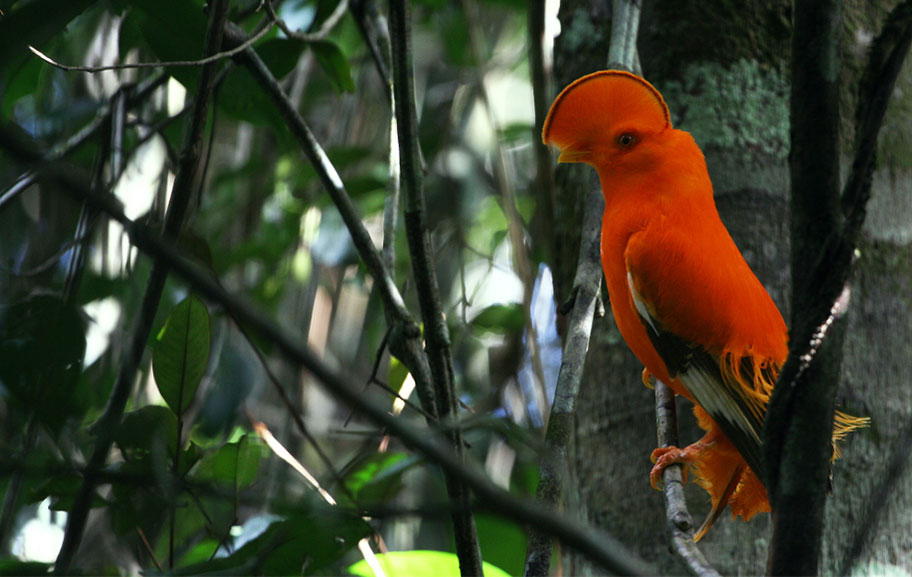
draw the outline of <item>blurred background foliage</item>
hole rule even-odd
[[[179,278],[168,281],[143,362],[98,490],[75,566],[89,573],[171,572],[190,575],[207,571],[336,574],[360,559],[358,541],[367,536],[375,551],[453,550],[446,495],[439,472],[328,395],[308,372],[284,362],[271,343],[249,337],[217,306],[194,297]],[[429,219],[470,452],[498,483],[522,495],[535,494],[538,443],[560,362],[551,280],[544,249],[529,242],[530,224],[536,212],[533,108],[526,3],[520,0],[421,0],[413,5],[414,63]],[[92,424],[103,410],[129,341],[152,262],[130,245],[121,226],[90,211],[0,154],[0,495],[0,573],[43,573],[53,563],[93,440]],[[396,406],[391,392],[409,384],[404,367],[386,352],[384,312],[341,218],[268,97],[246,70],[223,61],[205,138],[204,175],[179,244],[234,293],[254,302],[354,382],[364,382],[364,395],[420,425],[424,417],[411,407]],[[29,44],[59,63],[88,66],[199,59],[207,26],[202,0],[0,0],[0,117],[43,144],[49,157],[63,157],[116,195],[129,217],[159,228],[173,182],[190,96],[196,92],[197,66],[74,72],[53,67],[26,49]],[[354,14],[386,10],[371,0],[286,0],[275,7],[295,38],[273,27],[255,46],[328,152],[378,246],[382,242],[384,205],[389,195],[389,96]],[[522,527],[482,513],[476,519],[485,560],[511,574],[521,574],[526,541]],[[396,278],[411,311],[417,311],[408,254],[401,228],[394,245]],[[251,33],[268,17],[259,0],[237,0],[228,18]],[[331,505],[265,441],[278,440],[339,505]],[[299,434],[271,381],[273,377],[287,392],[319,448]],[[112,145],[111,110],[119,98],[126,98],[122,144]],[[556,5],[549,7],[545,39],[557,33]],[[137,100],[135,87],[158,80],[153,90]]]

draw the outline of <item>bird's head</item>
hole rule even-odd
[[[583,162],[596,167],[599,171],[624,168],[649,165],[655,161],[658,136],[671,129],[669,110],[660,93],[649,83],[640,77],[625,71],[605,70],[584,76],[566,87],[555,100],[544,123],[542,138],[544,143],[556,147],[561,151],[558,162],[567,163]]]

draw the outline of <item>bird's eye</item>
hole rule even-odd
[[[623,133],[617,137],[616,141],[619,146],[623,148],[628,148],[636,143],[636,138],[633,134],[627,133]]]

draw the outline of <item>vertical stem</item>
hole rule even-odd
[[[139,315],[136,321],[127,355],[123,360],[107,406],[95,426],[97,433],[93,451],[85,469],[83,480],[70,511],[63,542],[53,572],[58,575],[68,574],[82,538],[100,472],[104,465],[133,386],[164,287],[169,266],[163,260],[155,259]],[[195,98],[191,113],[164,227],[164,236],[175,240],[184,221],[198,172],[205,126],[218,63],[213,62],[202,66],[198,93]],[[228,0],[213,0],[210,10],[205,49],[206,56],[218,52],[227,18],[229,4]]]
[[[825,320],[832,302],[818,284],[829,274],[819,269],[827,256],[832,253],[843,226],[839,202],[839,44],[843,12],[841,0],[818,0],[793,4],[790,176],[791,180],[792,314],[790,339],[792,346],[791,357],[808,342],[821,316]],[[821,343],[815,359],[795,379],[778,385],[770,404],[766,428],[767,486],[772,507],[773,533],[768,568],[770,575],[815,575],[818,571],[831,444],[835,389],[839,381],[843,330],[839,321],[830,337]],[[781,382],[788,371],[783,368]]]
[[[415,107],[410,26],[410,2],[406,0],[391,0],[390,5],[390,25],[392,53],[394,98],[400,149],[401,172],[405,204],[404,210],[407,239],[411,254],[416,289],[425,329],[426,351],[436,394],[437,412],[441,420],[453,425],[448,434],[453,447],[460,459],[465,459],[462,435],[458,421],[449,333],[442,310],[429,236],[427,231],[423,177],[419,152],[417,118]],[[466,485],[450,473],[446,473],[447,490],[455,508],[453,515],[456,545],[462,575],[482,575],[481,557],[474,520],[470,507],[470,494]]]

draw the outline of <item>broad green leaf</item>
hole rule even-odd
[[[527,538],[526,533],[522,526],[498,516],[478,512],[475,517],[477,532],[483,558],[512,575],[523,575],[524,561],[527,544]]]
[[[174,570],[170,575],[232,574],[284,575],[301,574],[303,567],[306,574],[323,573],[354,547],[360,539],[371,533],[370,527],[360,517],[346,513],[335,507],[317,506],[310,510],[297,512],[284,519],[279,519],[271,523],[266,530],[244,544],[228,556]],[[148,576],[156,572],[146,572]]]
[[[0,397],[9,396],[18,409],[34,414],[53,431],[58,431],[68,417],[82,414],[85,410],[86,398],[79,394],[76,386],[82,367],[85,350],[84,321],[75,307],[54,296],[39,295],[7,307],[0,307]]]
[[[460,575],[458,557],[452,553],[438,551],[416,550],[392,552],[376,555],[377,559],[388,577],[455,577]],[[348,567],[349,574],[366,577],[374,577],[374,574],[364,559]],[[483,562],[484,577],[509,577],[508,573],[488,562]]]
[[[30,44],[40,50],[45,48],[45,43],[58,37],[67,25],[87,8],[93,4],[92,0],[34,0],[30,2],[18,2],[0,18],[0,94],[6,95],[12,76],[20,72],[25,62],[38,58],[27,49]]]
[[[338,92],[354,92],[355,87],[348,61],[341,49],[336,43],[328,40],[320,40],[318,41],[310,42],[309,46],[313,52],[318,63],[327,74]]]
[[[266,452],[266,448],[258,438],[249,435],[245,435],[235,443],[227,443],[216,451],[208,454],[203,457],[191,474],[196,481],[209,481],[221,483],[237,488],[243,488],[252,484],[256,477],[260,461]]]
[[[112,483],[111,488],[109,509],[112,529],[117,536],[135,535],[137,526],[141,528],[148,539],[154,543],[170,517],[170,499],[164,490],[157,482],[164,479],[163,468],[170,466],[170,462],[164,463],[150,457],[122,462],[108,468],[125,481]]]
[[[245,67],[237,67],[229,72],[219,92],[218,106],[235,118],[263,126],[271,126],[282,131],[276,134],[284,134],[287,130],[285,123],[275,106],[271,98]],[[306,44],[300,41],[282,38],[274,38],[257,45],[256,52],[275,78],[280,80],[293,70]]]
[[[0,576],[4,576],[8,575],[13,576],[45,576],[49,574],[52,564],[48,563],[33,561],[21,561],[13,557],[0,559]]]
[[[72,508],[75,498],[81,487],[82,477],[74,472],[59,474],[48,478],[42,483],[27,493],[25,502],[35,504],[47,498],[51,499],[49,506],[50,510],[57,511],[67,511]],[[92,500],[92,508],[106,506],[107,501],[95,491]]]
[[[210,348],[210,323],[208,310],[201,300],[191,295],[186,298],[171,311],[164,326],[157,336],[152,364],[155,381],[163,398],[175,414],[181,415],[191,403],[207,366]]]
[[[150,405],[128,413],[124,417],[115,434],[115,440],[121,452],[127,460],[138,460],[154,453],[166,458],[169,463],[173,456],[177,441],[177,420],[175,416],[167,407]]]
[[[470,326],[477,330],[499,334],[515,334],[523,329],[525,322],[525,314],[520,304],[516,303],[510,304],[496,304],[488,307],[470,321]]]
[[[367,504],[389,502],[399,491],[403,487],[402,476],[411,467],[420,461],[416,458],[410,458],[406,453],[390,452],[375,453],[357,464],[344,478],[345,485],[360,504]]]
[[[135,44],[136,38],[141,37],[146,43],[156,59],[160,61],[179,61],[200,59],[203,53],[206,34],[207,18],[203,10],[203,1],[197,0],[113,0],[113,5],[120,9],[128,9],[121,28],[121,34],[128,44]],[[168,72],[182,84],[190,94],[195,93],[200,74],[199,67],[193,66],[167,67]]]

